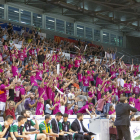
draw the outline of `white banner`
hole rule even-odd
[[[131,134],[131,140],[140,140],[140,122],[139,121],[133,122],[135,121],[131,122],[130,130]]]

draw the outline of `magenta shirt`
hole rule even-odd
[[[68,67],[68,69],[71,69],[73,66],[73,64],[69,64]]]
[[[98,102],[97,110],[100,111],[104,110],[103,109],[103,108],[105,101],[104,99],[99,99]]]
[[[102,85],[102,81],[103,83],[102,79],[97,77],[96,80],[96,88],[99,84]]]
[[[24,51],[22,52],[19,51],[18,54],[19,52],[19,59],[22,61],[24,61],[25,56],[24,55]]]
[[[130,102],[135,103],[135,100],[137,99],[130,97],[129,100],[129,104],[130,104],[132,103]]]
[[[83,85],[85,86],[89,86],[89,82],[90,80],[89,76],[85,77],[84,75],[82,81],[83,79]]]
[[[12,65],[12,69],[13,77],[18,76],[19,71],[17,67]]]
[[[0,95],[0,102],[6,102],[7,98],[7,92],[8,94],[9,90],[4,89],[9,86],[7,85],[2,84],[0,87],[1,91],[5,92],[1,94]]]
[[[65,113],[69,115],[72,115],[73,114],[73,110],[68,110],[67,106],[66,108],[65,106]]]
[[[34,50],[30,49],[29,52],[31,55],[35,55],[35,50],[33,49]]]
[[[116,88],[111,89],[115,91],[114,92],[112,95],[116,94],[117,96],[118,94],[118,89]]]
[[[34,83],[33,87],[34,86],[38,86],[36,78],[34,76],[30,76],[31,85]]]
[[[133,89],[133,93],[138,94],[139,94],[139,86],[135,86]]]
[[[26,50],[28,49],[24,48],[26,49],[23,49],[25,59],[27,57],[27,53]]]
[[[82,61],[78,60],[74,60],[76,61],[74,63],[76,68],[80,67],[80,62]]]
[[[112,111],[110,110],[108,113],[110,115],[111,115],[116,112],[114,111],[116,110]]]
[[[37,103],[36,111],[36,115],[42,115],[44,110],[44,105],[40,102]]]
[[[43,70],[38,70],[36,73],[36,78],[37,80],[41,80],[42,81]]]
[[[125,88],[126,86],[128,91],[125,91],[125,93],[130,93],[131,91],[131,86],[132,88],[131,84],[129,84],[125,83],[124,86]]]
[[[88,94],[88,95],[91,99],[94,95],[95,96],[95,92],[93,92],[93,93],[89,91]],[[95,99],[95,97],[93,98]]]
[[[139,99],[136,99],[135,104],[135,108],[138,110],[136,111],[140,111],[140,103]]]
[[[44,100],[47,100],[48,99],[45,89],[40,87],[40,85],[38,88],[39,98],[43,93],[45,90],[45,94],[41,97],[44,98]]]
[[[101,99],[101,90],[100,92],[97,88],[97,100]]]
[[[86,110],[87,108],[88,110],[88,105],[86,105],[82,107],[78,112],[78,113],[82,113],[83,114],[87,113]]]
[[[116,78],[116,73],[117,72],[113,71],[111,73],[112,78],[111,76],[111,80],[112,79]]]
[[[78,76],[77,74],[79,82],[81,82],[83,78],[82,74],[78,73]]]

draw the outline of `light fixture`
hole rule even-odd
[[[47,20],[51,22],[56,22],[53,20]]]
[[[5,9],[2,7],[0,7],[0,9]]]
[[[102,34],[105,36],[107,36],[107,34]]]
[[[43,18],[38,16],[37,16],[37,18]]]
[[[20,22],[25,24],[27,22],[22,22],[22,21]]]
[[[49,27],[48,29],[50,29]]]
[[[83,30],[83,28],[77,27],[79,29]]]

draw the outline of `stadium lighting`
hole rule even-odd
[[[37,16],[37,18],[41,18],[42,17]]]
[[[103,34],[105,36],[108,34]]]
[[[47,20],[51,22],[56,22],[53,20]]]
[[[83,30],[83,28],[77,27],[79,29]]]
[[[0,7],[0,9],[5,9],[2,7]]]

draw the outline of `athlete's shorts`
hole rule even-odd
[[[0,111],[5,111],[6,102],[5,104],[5,102],[0,102]]]
[[[30,134],[27,136],[30,136],[30,140],[37,140],[37,134]]]

